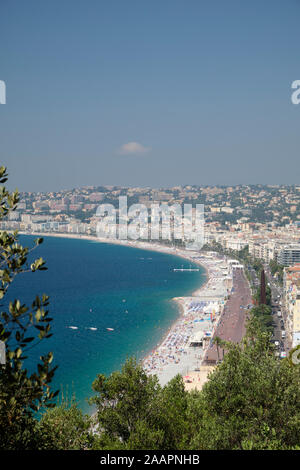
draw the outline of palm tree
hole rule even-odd
[[[213,339],[213,343],[216,344],[217,349],[218,363],[220,362],[220,357],[219,346],[220,348],[223,344],[223,340],[218,336],[217,336]]]
[[[265,276],[265,272],[263,268],[261,272],[260,289],[260,302],[261,306],[262,304],[266,305],[267,301],[266,300],[266,287]]]

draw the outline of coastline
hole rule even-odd
[[[207,283],[209,280],[208,278],[209,274],[206,266],[197,260],[193,259],[188,255],[195,252],[182,249],[172,247],[168,247],[157,243],[152,243],[141,241],[137,241],[125,240],[102,238],[90,235],[70,234],[47,232],[48,233],[40,232],[29,232],[19,231],[18,233],[21,235],[26,235],[42,237],[51,237],[73,239],[78,239],[97,242],[102,243],[113,244],[140,249],[164,253],[169,254],[180,257],[202,267],[205,271],[206,280],[204,284],[203,284],[192,293],[192,295],[197,295]],[[176,296],[173,300],[177,299]]]
[[[49,236],[60,238],[79,239],[102,243],[115,244],[169,254],[180,257],[194,264],[198,265],[205,270],[205,281],[188,297],[175,297],[170,299],[178,304],[179,316],[153,349],[141,359],[141,363],[148,374],[157,374],[160,384],[164,385],[173,377],[178,374],[186,377],[191,370],[198,370],[203,359],[205,352],[222,312],[226,290],[223,285],[224,275],[218,265],[225,261],[212,256],[188,250],[165,246],[158,243],[151,243],[142,241],[120,240],[116,239],[100,238],[90,235],[34,232],[30,233],[19,231],[20,235],[27,235],[45,237]],[[189,342],[193,335],[200,334],[199,331],[203,331],[204,339],[202,348],[190,348]],[[197,304],[197,310],[193,311],[193,303]]]
[[[225,299],[231,286],[231,280],[227,274],[225,277],[220,265],[221,262],[224,270],[226,266],[225,260],[221,260],[213,257],[207,257],[198,253],[198,263],[205,267],[208,274],[206,282],[190,296],[186,297],[173,298],[180,306],[181,310],[181,314],[158,345],[142,362],[144,367],[149,374],[156,374],[162,386],[169,382],[174,376],[178,374],[182,375],[185,383],[189,382],[190,374],[200,370],[207,350],[209,346],[224,309]],[[228,287],[224,284],[225,278],[228,283]]]

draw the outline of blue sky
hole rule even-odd
[[[300,105],[291,104],[291,83],[300,78],[300,0],[243,1],[239,0],[155,0],[17,1],[2,0],[0,7],[0,79],[5,81],[7,89],[7,103],[0,106],[0,161],[9,168],[11,186],[28,191],[46,191],[88,185],[109,185],[165,187],[182,184],[230,184],[249,183],[290,184],[299,183]]]

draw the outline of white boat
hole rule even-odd
[[[77,329],[79,328],[76,326],[68,326],[68,328],[76,330]]]
[[[198,271],[201,269],[199,268],[183,268],[183,264],[181,268],[173,268],[173,271],[176,272],[187,272]]]
[[[174,268],[173,271],[176,272],[181,271],[179,272],[184,272],[188,271],[187,272],[197,271],[201,270],[198,268]]]
[[[114,331],[114,329],[112,328],[105,328],[109,331]]]

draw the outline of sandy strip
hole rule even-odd
[[[210,259],[206,261],[203,257],[200,264],[205,266],[208,276],[206,283],[191,296],[187,297],[175,298],[181,308],[181,315],[171,327],[161,342],[143,361],[144,367],[149,374],[157,374],[161,385],[165,385],[171,378],[178,374],[182,375],[188,381],[192,371],[196,371],[200,369],[207,349],[214,334],[215,329],[222,314],[225,302],[225,297],[227,290],[223,284],[224,278],[221,272],[215,265],[215,260]],[[204,335],[203,346],[190,346],[191,340],[197,334]]]

